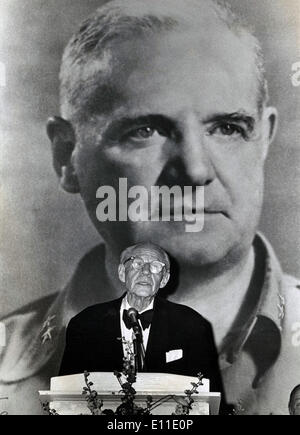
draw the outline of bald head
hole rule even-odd
[[[115,53],[120,42],[140,39],[141,38],[148,39],[160,32],[185,32],[199,36],[203,35],[203,44],[207,43],[206,34],[214,28],[213,34],[210,40],[216,47],[227,43],[224,34],[230,33],[240,41],[241,50],[251,53],[257,82],[257,95],[258,109],[261,110],[267,99],[267,89],[260,46],[257,40],[236,15],[234,15],[228,7],[215,0],[128,0],[112,0],[101,7],[89,18],[82,24],[78,32],[74,34],[66,48],[63,58],[60,77],[61,81],[61,107],[62,115],[67,119],[71,120],[77,117],[81,117],[83,112],[87,113],[86,104],[96,79],[99,93],[99,84],[102,83],[102,101],[110,100],[110,77],[115,68],[116,70]]]

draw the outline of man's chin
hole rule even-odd
[[[150,297],[153,293],[152,289],[152,285],[148,284],[135,284],[133,289],[132,290],[132,294],[133,292],[135,296],[142,297]]]
[[[183,266],[194,267],[208,266],[220,262],[227,257],[232,251],[236,258],[241,253],[250,248],[252,240],[252,233],[249,239],[250,246],[243,246],[249,242],[243,240],[241,233],[231,220],[221,215],[215,219],[211,219],[200,232],[186,232],[185,222],[140,222],[136,223],[128,222],[118,223],[118,222],[106,224],[106,231],[103,233],[103,227],[98,229],[99,232],[106,241],[109,247],[117,242],[119,246],[119,251],[136,243],[149,241],[160,246],[176,261]]]
[[[185,231],[182,227],[174,225],[172,223],[161,223],[150,231],[147,227],[145,231],[139,231],[136,235],[136,243],[143,240],[148,240],[161,246],[172,257],[181,264],[186,264],[192,266],[200,266],[217,263],[227,256],[229,252],[237,247],[241,242],[236,231],[229,225],[220,226],[215,228],[205,228],[201,231],[193,233]]]

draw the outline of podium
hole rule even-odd
[[[184,391],[191,388],[191,382],[198,382],[197,378],[185,376],[162,373],[142,373],[137,374],[137,381],[133,386],[136,391],[136,396],[135,403],[139,406],[146,407],[146,400],[147,396],[152,396],[153,402],[171,396],[170,398],[151,411],[151,415],[170,415],[175,412],[177,403],[180,403],[180,398],[185,397]],[[54,409],[59,415],[90,415],[86,400],[82,393],[85,383],[83,374],[63,376],[51,378],[50,391],[40,391],[39,395],[42,403],[49,403],[50,409]],[[99,398],[103,400],[104,404],[102,409],[112,409],[114,412],[121,403],[122,394],[120,385],[113,373],[108,372],[90,373],[89,381],[94,383],[92,389],[97,391]],[[219,412],[220,400],[220,393],[209,393],[209,379],[202,379],[203,385],[198,388],[199,394],[193,395],[194,402],[189,415],[217,415]]]

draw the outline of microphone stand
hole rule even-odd
[[[135,358],[135,372],[141,371],[146,368],[145,367],[145,350],[143,342],[143,337],[142,332],[140,327],[137,323],[133,328],[134,336],[133,342]]]
[[[145,369],[145,350],[143,342],[143,336],[142,332],[141,327],[138,321],[138,313],[136,309],[132,307],[128,311],[128,316],[131,321],[134,337],[133,341],[135,358],[135,373],[144,369]]]

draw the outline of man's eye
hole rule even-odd
[[[220,127],[219,128],[221,133],[225,135],[229,135],[230,136],[236,133],[240,133],[241,131],[237,126],[230,124],[225,124]]]
[[[212,135],[215,134],[225,136],[241,136],[244,138],[246,137],[246,133],[244,129],[240,126],[235,124],[227,123],[226,123],[219,125],[215,126],[211,129],[209,133]]]
[[[164,144],[166,140],[166,134],[160,131],[156,128],[148,126],[144,126],[146,127],[141,127],[127,132],[123,137],[123,142],[129,144],[136,145],[144,147],[153,146],[160,146]]]
[[[143,127],[129,133],[128,136],[131,139],[139,140],[143,140],[151,138],[155,133],[157,131],[153,128],[149,127]]]

